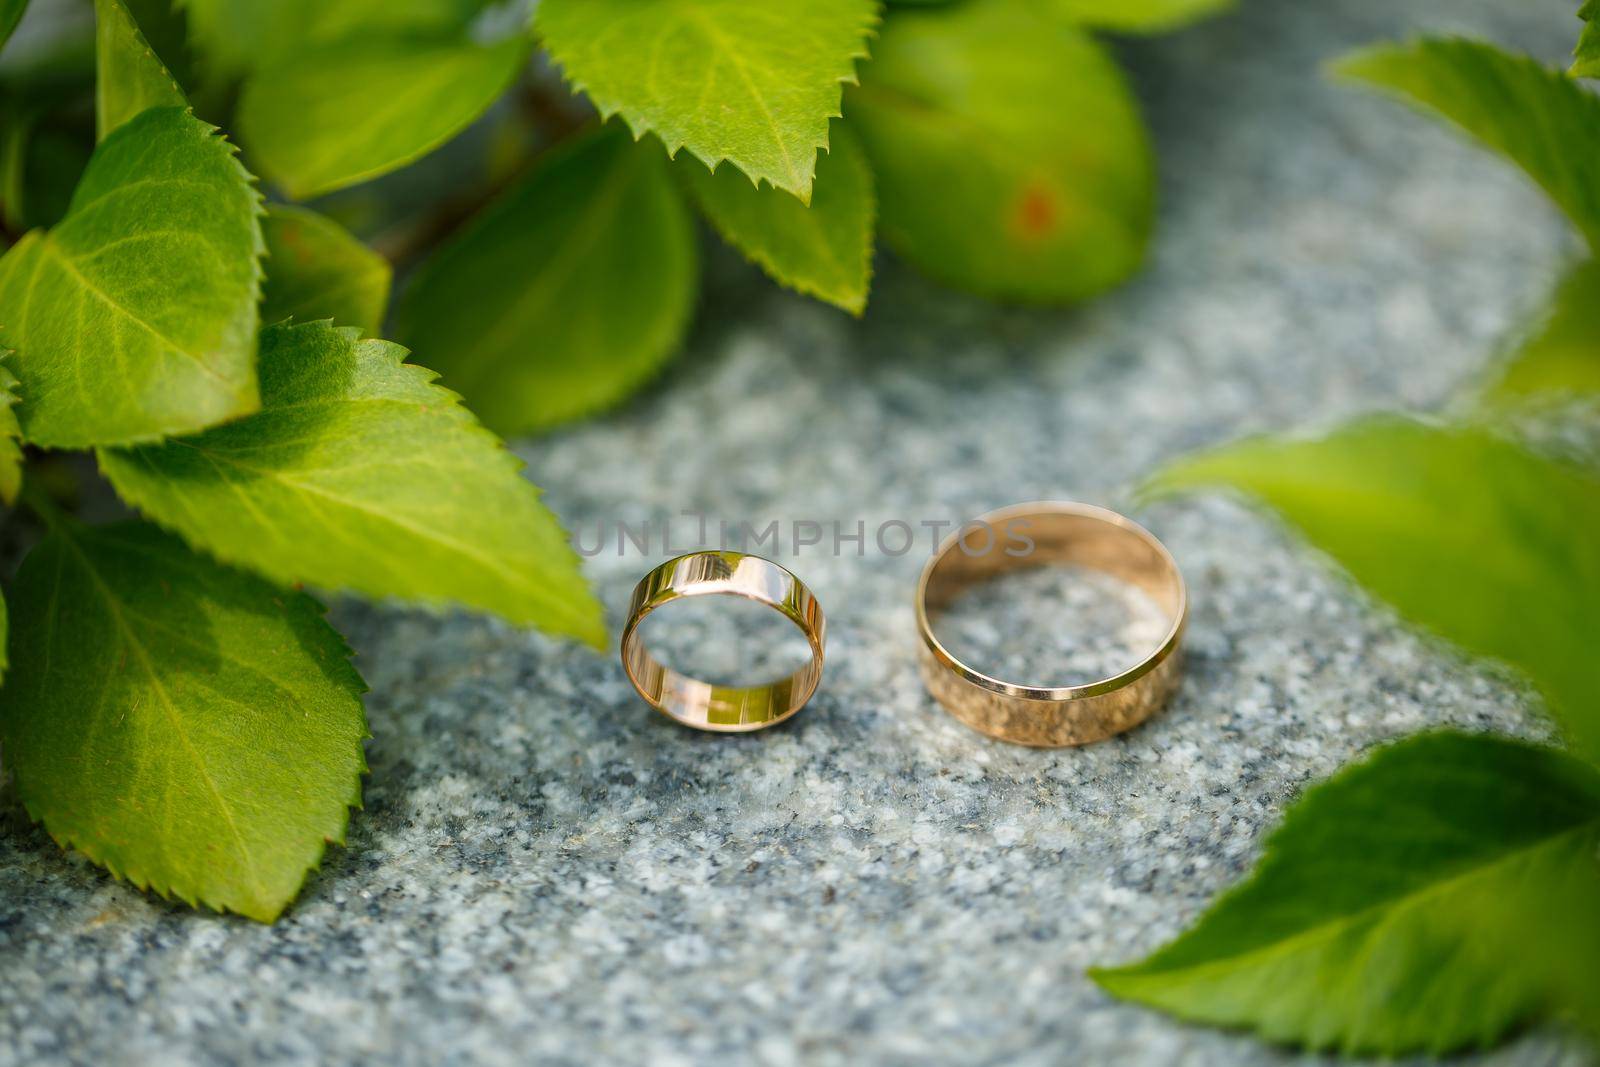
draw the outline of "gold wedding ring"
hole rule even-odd
[[[1179,680],[1179,646],[1188,613],[1184,581],[1171,555],[1153,535],[1127,518],[1102,508],[1067,501],[1021,504],[989,513],[945,540],[921,574],[916,603],[920,668],[929,691],[952,715],[981,732],[1014,743],[1051,747],[1089,743],[1120,733],[1145,720],[1164,704]],[[1171,622],[1157,649],[1120,674],[1079,685],[1046,687],[1011,684],[973,669],[953,656],[934,634],[929,620],[964,590],[1009,570],[1071,563],[1105,572],[1149,593]],[[987,530],[984,551],[974,551],[975,531]]]
[[[770,560],[734,551],[700,551],[669,560],[645,576],[635,588],[621,642],[621,660],[631,683],[648,703],[684,725],[713,732],[744,732],[765,728],[789,718],[809,701],[822,676],[825,640],[825,616],[813,595],[791,572]],[[811,648],[807,665],[777,682],[751,687],[717,686],[676,672],[653,657],[637,634],[642,619],[663,605],[681,598],[727,594],[756,601],[783,614],[803,632]]]

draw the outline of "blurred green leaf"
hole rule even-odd
[[[1600,150],[1600,98],[1577,83],[1525,56],[1509,54],[1489,44],[1457,39],[1422,39],[1406,45],[1384,44],[1343,57],[1333,68],[1337,74],[1375,85],[1424,110],[1446,118],[1487,147],[1516,163],[1562,208],[1595,250],[1600,251]]]
[[[1600,659],[1592,648],[1594,606],[1600,599],[1600,481],[1478,428],[1447,428],[1399,418],[1373,418],[1314,440],[1253,439],[1178,460],[1156,476],[1149,488],[1157,493],[1220,485],[1245,491],[1268,503],[1369,590],[1408,618],[1475,654],[1496,658],[1523,671],[1543,692],[1575,748],[1591,759],[1600,759]]]
[[[366,724],[359,695],[365,687],[348,661],[349,651],[311,599],[215,564],[147,524],[127,523],[89,528],[60,527],[29,553],[10,592],[17,623],[12,639],[13,666],[0,695],[0,739],[21,800],[54,838],[140,887],[269,922],[292,900],[330,842],[343,842],[350,806],[359,804]]]
[[[1112,994],[1166,1010],[1189,1021],[1251,1028],[1269,1040],[1357,1054],[1441,1053],[1493,1043],[1516,1027],[1560,1010],[1594,1004],[1600,992],[1600,917],[1593,906],[1600,896],[1600,775],[1553,750],[1491,737],[1442,732],[1401,741],[1307,792],[1266,843],[1264,856],[1252,878],[1219,899],[1193,928],[1139,964],[1092,973]]]
[[[186,92],[196,87],[195,56],[189,42],[187,17],[180,0],[121,0],[145,41],[155,53],[180,89]]]
[[[1558,287],[1541,328],[1519,348],[1490,392],[1491,399],[1504,401],[1541,393],[1600,393],[1600,262],[1588,260],[1571,269]]]
[[[867,55],[867,38],[878,17],[874,0],[614,0],[542,0],[535,12],[536,24],[550,53],[576,89],[587,93],[604,118],[619,113],[637,136],[654,131],[674,156],[682,146],[713,169],[725,159],[757,181],[762,179],[809,202],[817,150],[828,146],[828,119],[839,115],[842,83],[855,81],[855,62]]]
[[[28,440],[52,448],[128,443],[196,430],[256,409],[258,401],[254,366],[261,242],[259,198],[231,146],[210,127],[176,107],[148,110],[111,133],[96,149],[64,220],[51,231],[31,231],[0,260],[0,318],[17,353],[11,363],[22,385],[18,417]]]
[[[4,45],[9,39],[27,8],[29,0],[0,0],[0,48]]]
[[[1088,297],[1127,278],[1141,263],[1152,223],[1154,192],[1153,158],[1138,111],[1117,66],[1085,32],[1027,0],[995,1],[900,12],[886,21],[859,89],[849,94],[849,118],[864,142],[878,181],[882,234],[895,250],[936,280],[985,296],[1034,303],[1060,303]]]
[[[1579,11],[1579,17],[1586,21],[1574,52],[1574,62],[1568,72],[1573,77],[1600,77],[1600,0],[1586,0]]]
[[[358,341],[356,329],[337,329],[324,322],[268,327],[260,338],[261,412],[197,436],[131,450],[102,450],[100,467],[126,501],[226,562],[248,566],[279,582],[308,584],[437,605],[458,604],[604,645],[602,614],[555,517],[538,499],[538,490],[519,474],[521,464],[421,367],[403,363],[404,349],[382,340]]]
[[[484,4],[482,0],[273,0],[177,0],[187,11],[191,30],[212,66],[221,73],[234,75],[274,65],[301,50],[349,40],[359,36],[423,37],[460,30]]]
[[[9,643],[6,601],[2,592],[0,592],[0,682],[3,682],[8,666],[8,647]]]
[[[614,123],[556,148],[525,180],[484,211],[419,269],[397,308],[397,335],[464,395],[487,424],[506,434],[542,429],[616,403],[644,383],[680,343],[689,320],[697,281],[696,243],[688,211],[655,144],[636,144]]]
[[[172,76],[146,41],[122,0],[95,0],[97,36],[96,119],[97,140],[103,141],[108,133],[147,109],[157,107],[188,107],[188,101]]]
[[[855,136],[842,121],[831,128],[831,148],[818,159],[813,199],[809,208],[787,193],[769,186],[758,186],[742,173],[725,164],[713,173],[695,160],[680,160],[679,167],[703,212],[722,236],[782,284],[860,315],[865,307],[871,271],[872,242],[876,208],[871,169]]]
[[[14,409],[17,399],[18,382],[4,362],[11,356],[10,350],[0,349],[0,502],[9,505],[15,502],[21,486],[22,470],[21,430]],[[0,642],[0,666],[3,666],[3,642]]]
[[[462,38],[362,38],[318,47],[299,48],[276,64],[256,72],[246,81],[237,112],[238,134],[258,171],[296,199],[308,198],[371,179],[407,165],[453,138],[482,114],[505,91],[522,66],[528,45],[518,37],[483,46]]]
[[[1234,0],[1048,0],[1057,12],[1086,26],[1124,33],[1159,33],[1174,30],[1234,8]]]
[[[392,270],[388,262],[332,220],[304,208],[278,204],[269,207],[262,223],[267,252],[261,316],[263,323],[271,324],[292,318],[302,322],[330,318],[339,324],[359,327],[366,336],[379,333],[389,297]]]

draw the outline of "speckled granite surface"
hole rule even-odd
[[[373,689],[368,807],[293,910],[274,928],[167,907],[116,884],[10,815],[0,836],[0,1063],[525,1062],[999,1063],[1266,1064],[1286,1054],[1111,1002],[1082,976],[1086,965],[1135,957],[1172,935],[1246,868],[1289,797],[1370,745],[1440,722],[1537,733],[1518,690],[1407,634],[1267,522],[1229,502],[1196,499],[1141,513],[1185,566],[1194,594],[1189,678],[1169,711],[1132,735],[1081,751],[1037,752],[989,743],[951,721],[925,697],[915,676],[909,591],[919,560],[806,552],[793,562],[830,610],[830,663],[822,694],[791,725],[756,736],[715,739],[679,729],[637,703],[614,662],[476,617],[438,618],[352,604],[337,607]],[[692,507],[726,520],[960,518],[1015,499],[1066,495],[1118,505],[1133,481],[1167,455],[1249,430],[1319,425],[1377,405],[1438,405],[1470,378],[1552,278],[1569,239],[1557,218],[1510,172],[1385,102],[1322,82],[1315,65],[1345,47],[1426,25],[1482,32],[1557,60],[1576,34],[1571,2],[1247,2],[1244,12],[1180,36],[1127,47],[1164,161],[1163,227],[1152,268],[1130,287],[1076,314],[1020,314],[949,296],[888,263],[863,323],[774,291],[741,268],[719,267],[692,347],[661,387],[618,414],[524,448],[553,505],[591,535],[601,518],[654,519]],[[1580,1049],[1536,1032],[1487,1059],[1503,1063],[1582,1063]],[[614,614],[650,560],[603,555],[592,569]]]

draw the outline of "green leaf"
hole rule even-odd
[[[349,651],[312,599],[212,563],[149,525],[125,523],[110,526],[58,529],[36,547],[20,568],[11,596],[18,621],[12,640],[13,667],[0,696],[0,739],[21,800],[55,839],[141,888],[269,922],[292,900],[329,841],[342,843],[351,805],[359,805],[366,726],[359,695],[365,688],[348,661]]]
[[[481,115],[511,83],[526,57],[527,43],[519,37],[483,46],[465,39],[363,38],[299,50],[247,79],[236,116],[239,135],[258,171],[296,199],[308,198],[369,180],[402,167],[444,144]]]
[[[7,631],[7,613],[6,602],[2,593],[0,593],[0,681],[3,681],[8,665],[8,647],[9,641]]]
[[[1508,54],[1488,44],[1456,39],[1423,39],[1407,45],[1383,45],[1349,55],[1334,65],[1335,73],[1373,84],[1420,108],[1446,118],[1485,146],[1516,163],[1562,208],[1595,249],[1600,251],[1600,153],[1593,149],[1600,141],[1600,98],[1566,77],[1526,56]]]
[[[366,336],[379,332],[388,300],[392,272],[389,263],[332,220],[307,209],[285,205],[270,205],[263,221],[267,258],[261,317],[264,323],[276,323],[292,317],[302,321],[329,318],[340,324],[358,326]]]
[[[1420,736],[1388,748],[1312,790],[1290,809],[1251,879],[1222,897],[1192,929],[1139,964],[1091,973],[1108,991],[1201,1023],[1252,1028],[1268,1040],[1361,1054],[1439,1053],[1489,1044],[1558,1007],[1593,1002],[1600,983],[1600,924],[1592,913],[1600,892],[1600,775],[1560,753],[1504,739],[1445,732]]]
[[[21,447],[21,431],[14,409],[17,399],[17,381],[4,362],[11,354],[6,350],[0,349],[0,502],[9,505],[16,501],[21,486],[23,457]]]
[[[1232,9],[1235,0],[1051,0],[1053,9],[1060,14],[1084,25],[1116,32],[1135,34],[1168,32]]]
[[[103,141],[108,133],[149,108],[170,107],[186,108],[189,102],[165,66],[146,41],[122,0],[95,0],[96,20],[96,139]]]
[[[1084,298],[1124,280],[1141,262],[1152,224],[1154,179],[1151,149],[1136,107],[1116,63],[1085,33],[1027,0],[992,0],[982,3],[902,11],[886,22],[861,86],[849,99],[851,122],[862,137],[878,181],[882,236],[904,257],[938,281],[988,297],[1034,303],[1058,303]]]
[[[1542,326],[1521,346],[1490,391],[1491,399],[1505,401],[1540,393],[1600,393],[1600,262],[1592,260],[1579,264],[1568,273],[1557,290]]]
[[[358,341],[356,331],[319,323],[272,326],[262,332],[260,363],[263,405],[259,414],[196,436],[135,449],[101,451],[101,468],[127,502],[225,561],[250,567],[282,583],[299,582],[433,604],[457,603],[603,645],[605,636],[600,607],[589,591],[560,526],[519,471],[521,464],[421,367],[403,363],[404,349],[382,340]]]
[[[348,40],[358,36],[421,37],[459,31],[482,6],[485,0],[294,0],[177,0],[186,9],[193,35],[200,43],[213,67],[223,74],[236,74],[271,66],[300,50]]]
[[[27,8],[29,0],[0,0],[0,46],[4,45],[9,39]]]
[[[829,119],[840,115],[842,83],[855,81],[855,62],[867,55],[867,39],[878,17],[872,0],[610,0],[542,0],[534,15],[547,49],[576,88],[587,93],[604,118],[619,113],[637,137],[654,131],[674,156],[682,147],[713,168],[726,159],[755,181],[764,180],[809,202],[817,150],[828,146]]]
[[[1574,52],[1574,62],[1568,72],[1571,76],[1592,78],[1600,77],[1600,0],[1586,0],[1578,14],[1586,23]]]
[[[612,125],[555,149],[524,181],[483,212],[420,269],[397,307],[397,335],[458,390],[489,425],[507,434],[545,428],[615,403],[643,384],[679,345],[691,313],[697,274],[695,237],[687,209],[656,147],[631,143],[624,130]]]
[[[1520,669],[1542,690],[1573,744],[1589,757],[1600,757],[1600,657],[1592,653],[1593,612],[1600,597],[1600,482],[1583,472],[1539,456],[1482,429],[1441,427],[1399,418],[1373,418],[1315,440],[1251,439],[1180,460],[1156,476],[1150,489],[1165,493],[1202,486],[1228,486],[1253,494],[1274,508],[1374,594],[1393,605],[1402,615],[1476,654],[1492,657]]]
[[[188,432],[253,411],[258,403],[254,365],[261,244],[259,195],[228,144],[209,126],[175,107],[148,110],[114,130],[96,149],[64,220],[51,231],[31,231],[0,259],[0,319],[17,354],[12,364],[22,384],[19,416],[26,438],[42,446],[67,448],[127,443]]]
[[[767,185],[759,187],[733,168],[725,165],[713,173],[694,161],[679,167],[701,208],[720,234],[781,284],[836,305],[858,316],[864,311],[871,272],[872,240],[876,207],[871,170],[855,136],[841,123],[833,128],[831,149],[818,160],[813,200],[808,208],[790,195]]]
[[[180,0],[120,0],[146,43],[159,59],[181,92],[189,88],[210,89],[210,85],[203,85],[196,71],[196,56],[190,40],[188,20]],[[222,106],[222,102],[207,99],[208,104],[215,102]]]

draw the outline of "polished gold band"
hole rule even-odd
[[[1142,722],[1163,705],[1178,681],[1180,642],[1187,616],[1186,587],[1176,564],[1163,545],[1139,525],[1114,512],[1089,505],[1066,502],[1040,502],[1001,509],[977,519],[993,532],[985,538],[986,552],[963,546],[961,533],[947,539],[922,571],[915,608],[921,637],[919,661],[927,688],[952,715],[978,730],[1003,740],[1034,746],[1078,745],[1106,738]],[[929,619],[965,589],[1006,571],[1051,564],[1076,564],[1108,573],[1150,593],[1171,621],[1160,647],[1130,669],[1111,677],[1077,686],[1039,687],[1007,683],[970,668],[954,657],[935,637]],[[1010,535],[1013,530],[1034,542],[1031,550]],[[967,528],[970,542],[976,523]]]
[[[733,551],[703,551],[681,556],[658,566],[636,585],[621,642],[621,660],[631,683],[646,701],[682,724],[715,732],[746,732],[771,726],[793,715],[809,700],[822,678],[826,618],[812,593],[788,570],[766,559]],[[806,665],[791,675],[773,683],[751,687],[716,686],[675,672],[654,658],[637,635],[639,624],[651,612],[675,599],[711,595],[732,595],[763,603],[789,618],[806,636],[812,656]]]

